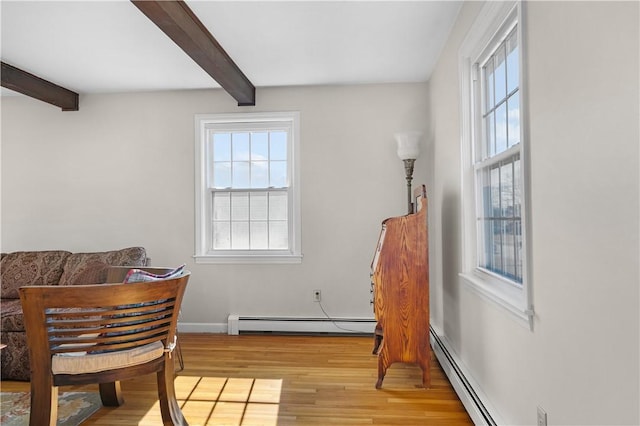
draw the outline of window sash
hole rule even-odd
[[[289,127],[276,125],[268,127],[257,125],[253,127],[235,129],[214,127],[207,130],[207,187],[215,189],[244,188],[262,189],[273,188],[286,188],[290,186],[289,153],[289,147],[291,140]]]
[[[476,72],[480,72],[479,81],[480,89],[477,93],[479,100],[482,128],[476,153],[476,161],[481,161],[499,154],[520,143],[520,96],[519,61],[520,49],[518,43],[518,24],[514,22],[504,37],[497,46],[487,49],[483,60],[476,62]]]
[[[516,152],[507,158],[476,168],[476,188],[477,200],[476,204],[477,238],[477,266],[480,270],[491,272],[508,280],[518,285],[522,285],[523,277],[523,268],[522,201],[522,197],[520,185],[521,162],[520,153]]]
[[[289,192],[285,189],[272,189],[260,191],[255,189],[237,190],[210,190],[211,212],[210,236],[208,250],[212,252],[228,253],[242,251],[275,251],[286,252],[290,249],[291,222],[290,218],[292,213],[289,204]]]

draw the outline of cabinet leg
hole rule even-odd
[[[386,360],[386,354],[383,353],[378,355],[379,356],[378,363],[378,379],[376,383],[376,389],[380,389],[381,388],[384,377],[389,366]]]
[[[372,354],[375,355],[377,355],[382,342],[383,336],[381,335],[376,334],[374,339],[374,346]]]
[[[379,353],[381,344],[382,344],[383,338],[383,330],[380,324],[376,324],[375,330],[374,333],[374,343],[373,354],[376,355]]]
[[[422,383],[424,388],[430,388],[430,362],[424,360],[420,363],[420,367],[422,371]]]

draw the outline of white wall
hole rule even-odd
[[[229,95],[219,90],[80,96],[80,112],[67,112],[25,97],[2,97],[2,251],[62,249],[73,251],[98,251],[142,244],[155,265],[175,265],[185,261],[193,273],[185,299],[182,322],[198,325],[200,330],[222,330],[228,314],[324,317],[311,295],[313,289],[322,289],[324,307],[331,316],[370,318],[369,267],[383,218],[406,214],[404,169],[395,152],[394,131],[416,129],[425,131],[428,100],[427,84],[385,85],[257,89],[257,107],[237,107]],[[302,241],[303,261],[301,265],[194,265],[194,245],[194,114],[245,111],[281,111],[297,110],[301,112]],[[423,158],[416,162],[415,183],[424,183],[426,176]]]
[[[517,323],[508,313],[464,287],[459,281],[461,250],[460,203],[460,130],[458,66],[458,49],[483,4],[470,1],[464,6],[430,83],[430,138],[434,155],[431,207],[432,322],[442,330],[504,424],[536,425],[536,405],[547,410],[549,424],[583,425],[640,424],[639,211],[639,4],[635,2],[526,2],[525,32],[528,43],[528,57],[531,165],[533,298],[536,312],[533,332]]]

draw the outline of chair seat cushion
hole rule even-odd
[[[57,354],[52,357],[52,370],[53,374],[78,374],[93,373],[142,364],[163,356],[164,348],[162,342],[158,341],[135,348],[126,350],[103,353],[89,354],[82,352],[72,352],[64,354]]]

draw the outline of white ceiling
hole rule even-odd
[[[256,87],[302,85],[349,84],[427,81],[460,8],[461,1],[190,1],[186,2]],[[81,94],[138,91],[210,88],[220,86],[129,1],[1,1],[1,56],[3,61]],[[3,88],[3,96],[12,92]]]

